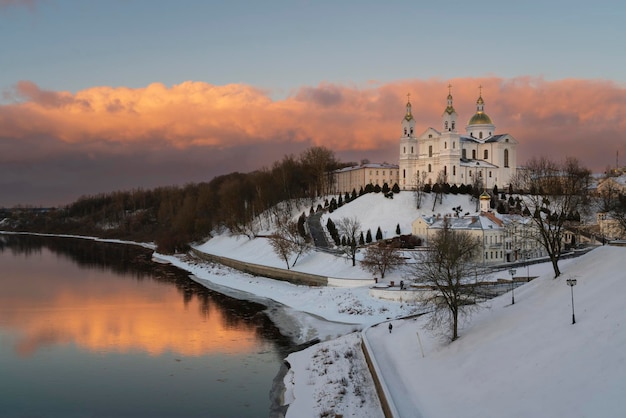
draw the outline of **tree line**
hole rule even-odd
[[[215,177],[211,181],[177,186],[161,187],[147,190],[141,189],[113,192],[81,197],[74,202],[63,207],[46,210],[14,210],[5,213],[3,229],[19,231],[87,235],[100,237],[156,242],[159,251],[167,253],[184,250],[188,243],[207,238],[213,231],[228,228],[236,232],[246,231],[255,217],[268,211],[279,203],[300,199],[314,199],[330,192],[331,183],[327,173],[354,163],[342,164],[329,149],[322,147],[312,147],[297,155],[287,155],[269,167],[248,173],[235,172]]]

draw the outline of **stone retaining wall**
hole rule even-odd
[[[283,281],[287,281],[296,284],[301,284],[311,286],[323,286],[328,285],[328,277],[300,272],[278,268],[251,263],[220,256],[205,253],[196,249],[192,248],[191,252],[198,257],[204,260],[217,263],[251,274],[270,278]]]

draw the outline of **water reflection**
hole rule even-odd
[[[18,337],[14,348],[20,356],[29,356],[48,346],[74,344],[83,349],[95,352],[113,352],[124,353],[139,351],[155,356],[168,351],[186,356],[197,356],[209,353],[239,353],[251,350],[261,342],[272,341],[287,351],[290,344],[261,312],[264,308],[262,305],[234,300],[209,290],[189,280],[183,272],[170,266],[156,264],[151,261],[151,251],[132,246],[73,239],[26,236],[0,235],[0,263],[2,267],[2,291],[0,295],[0,325],[6,330],[12,330]],[[19,255],[37,259],[35,263],[19,263]],[[63,257],[73,261],[82,269],[77,277],[75,265],[62,261]],[[13,257],[3,257],[8,250]],[[198,315],[189,315],[195,310]]]

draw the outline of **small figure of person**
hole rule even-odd
[[[404,288],[404,283],[402,279],[400,282],[400,289],[403,290]]]
[[[393,327],[392,323],[389,323],[388,330],[389,328],[389,334],[390,332],[391,334]]]

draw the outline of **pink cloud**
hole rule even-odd
[[[626,90],[609,81],[572,79],[552,81],[529,77],[510,78],[475,78],[404,80],[391,83],[372,83],[362,87],[324,83],[314,87],[302,87],[283,100],[272,100],[268,92],[243,84],[217,86],[200,82],[186,82],[169,87],[156,83],[139,89],[103,87],[90,88],[76,93],[47,91],[28,81],[19,82],[12,93],[15,103],[0,106],[0,137],[11,138],[19,149],[20,139],[42,136],[55,138],[59,143],[89,152],[123,153],[141,149],[163,150],[169,147],[182,150],[194,147],[222,150],[240,147],[282,143],[326,146],[343,155],[379,155],[381,160],[394,161],[397,157],[397,146],[407,93],[410,93],[418,131],[431,126],[438,129],[450,82],[461,129],[474,112],[480,84],[486,111],[497,126],[496,132],[511,134],[520,141],[519,150],[522,161],[539,154],[559,158],[566,155],[577,157],[593,170],[600,170],[613,163],[616,150],[625,155],[626,109]]]

